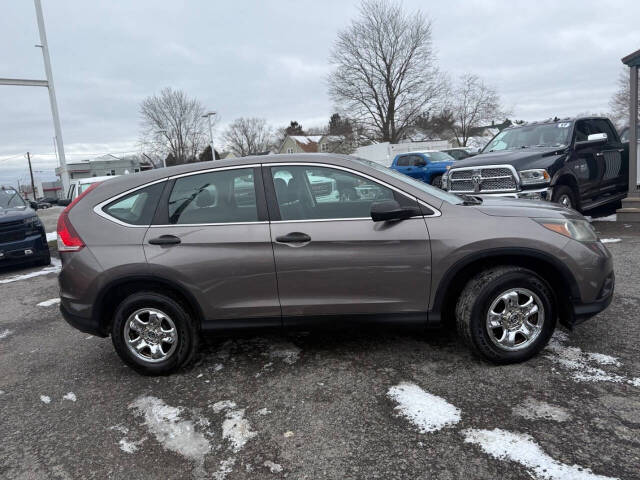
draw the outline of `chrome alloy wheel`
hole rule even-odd
[[[509,351],[515,351],[527,348],[540,336],[544,321],[544,307],[539,297],[530,290],[523,288],[513,288],[502,293],[492,302],[487,313],[486,326],[491,341],[499,348]]]
[[[572,202],[570,197],[566,194],[564,194],[559,197],[558,202],[558,203],[567,208],[573,208]]]
[[[125,342],[129,350],[138,358],[146,362],[155,363],[165,360],[173,354],[177,346],[178,338],[176,326],[170,317],[160,310],[149,308],[145,308],[134,311],[126,320],[123,333]]]

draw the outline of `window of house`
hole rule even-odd
[[[325,142],[320,144],[321,150],[321,152],[325,152],[328,151],[328,144]]]
[[[287,149],[286,153],[289,154],[293,154],[293,149],[291,148],[287,148]]]
[[[169,223],[174,224],[200,224],[250,222],[258,221],[253,168],[234,169],[210,172],[182,177],[176,180],[169,199]]]
[[[114,176],[115,174],[116,176],[116,172],[115,169],[113,169],[110,171],[110,175]]]

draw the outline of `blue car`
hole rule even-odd
[[[410,152],[397,155],[394,159],[390,168],[414,178],[437,187],[441,189],[442,183],[442,174],[456,161],[453,157],[446,153],[437,151],[429,151],[425,152]]]

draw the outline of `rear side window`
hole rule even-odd
[[[125,223],[133,225],[150,225],[161,194],[165,184],[166,183],[162,182],[135,191],[110,203],[103,208],[103,211],[109,215]]]
[[[171,193],[169,200],[169,224],[200,224],[254,222],[258,221],[258,217],[253,168],[242,168],[210,172],[178,178]]]

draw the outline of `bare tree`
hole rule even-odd
[[[396,142],[401,139],[405,129],[410,126],[418,115],[430,109],[441,94],[445,82],[438,70],[431,39],[431,22],[419,11],[410,14],[403,11],[400,3],[391,3],[385,0],[363,0],[358,18],[347,28],[340,32],[331,52],[330,61],[335,68],[328,78],[330,96],[349,116],[363,125],[371,136],[380,141]]]
[[[618,128],[629,125],[629,110],[631,101],[630,88],[629,68],[624,66],[618,77],[617,84],[617,90],[612,97],[609,103],[611,111],[610,117]],[[640,106],[640,97],[639,99],[639,108]]]
[[[198,153],[208,144],[204,117],[204,108],[198,99],[188,97],[182,90],[175,90],[166,86],[159,94],[148,97],[143,100],[140,106],[142,129],[142,140],[143,148],[153,156],[164,158],[168,157],[174,159],[176,165],[196,161]]]
[[[232,122],[224,133],[224,139],[228,148],[237,156],[245,156],[266,151],[272,148],[274,139],[271,128],[267,125],[266,120],[258,118],[238,118]]]
[[[447,108],[453,115],[453,121],[450,125],[451,131],[460,146],[466,146],[468,140],[472,135],[473,129],[506,116],[506,112],[501,107],[500,98],[495,89],[485,84],[477,75],[465,74],[460,77],[458,82],[451,92],[450,99],[447,103]]]

